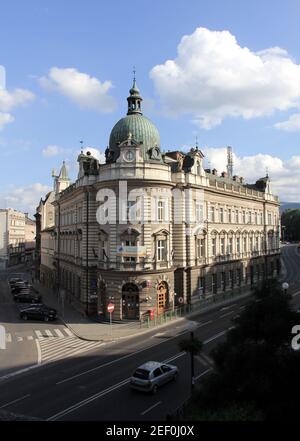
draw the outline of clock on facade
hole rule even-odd
[[[127,150],[125,153],[125,159],[128,161],[133,161],[135,156],[134,152],[131,150]]]

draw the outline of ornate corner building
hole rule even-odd
[[[102,164],[88,152],[78,156],[79,170],[77,180],[71,185],[64,166],[55,180],[52,205],[55,209],[54,225],[45,224],[41,231],[41,242],[45,244],[41,249],[40,277],[49,280],[53,288],[64,291],[77,307],[88,314],[96,313],[107,315],[107,303],[114,303],[113,319],[139,319],[143,313],[152,310],[158,314],[183,304],[200,302],[201,298],[215,295],[223,291],[246,290],[264,278],[278,274],[280,265],[279,254],[279,240],[280,222],[278,197],[273,196],[269,176],[262,178],[252,185],[244,183],[242,178],[224,172],[219,175],[217,171],[203,168],[203,153],[196,146],[186,153],[179,151],[161,152],[159,132],[152,122],[141,113],[142,98],[134,80],[129,96],[127,115],[116,123],[111,132],[108,146],[105,152],[106,163]]]

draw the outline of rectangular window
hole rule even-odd
[[[160,261],[164,261],[166,256],[166,241],[164,240],[158,240],[157,243],[157,260]]]
[[[228,223],[231,223],[232,221],[232,210],[230,209],[228,209]]]
[[[211,240],[212,246],[212,256],[216,256],[216,238],[212,238]]]
[[[237,237],[236,242],[236,249],[237,253],[240,253],[240,239],[241,238]]]
[[[205,255],[205,239],[201,238],[199,239],[197,239],[197,257],[199,258],[203,258]]]
[[[247,239],[245,236],[243,239],[243,252],[246,253],[247,251]]]
[[[205,277],[201,277],[197,280],[199,280],[198,285],[198,291],[200,296],[204,295],[205,293]]]
[[[157,205],[158,213],[158,221],[163,221],[164,219],[164,202],[162,201],[158,201],[158,207]]]
[[[215,295],[217,292],[217,274],[213,274],[212,277],[212,291]]]
[[[235,222],[238,223],[239,223],[239,210],[236,210],[235,213]]]
[[[224,210],[225,209],[221,208],[219,210],[219,216],[220,216],[219,220],[222,224],[224,221]]]
[[[211,222],[215,222],[215,208],[216,207],[212,206],[210,208],[210,218]]]
[[[229,238],[228,241],[228,254],[232,254],[233,250],[233,238]]]
[[[225,255],[225,238],[221,238],[220,241],[220,253],[221,255]]]
[[[253,250],[253,239],[254,238],[250,237],[249,242],[249,251],[252,252]]]
[[[242,215],[242,221],[244,225],[246,222],[246,214],[245,210],[243,210]]]
[[[203,205],[198,203],[196,203],[196,210],[195,208],[196,214],[196,222],[203,222]]]

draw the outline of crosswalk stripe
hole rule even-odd
[[[64,357],[68,357],[97,348],[103,344],[102,342],[91,342],[83,341],[74,336],[72,337],[67,337],[63,339],[57,340],[50,339],[52,340],[45,339],[40,342],[42,357],[42,362],[47,362],[57,360]]]
[[[12,337],[10,333],[7,333],[6,336],[6,341],[7,343],[12,342]]]
[[[98,342],[97,343],[93,343],[93,346],[86,347],[79,349],[77,348],[76,350],[75,348],[71,351],[61,353],[57,353],[57,355],[53,354],[51,356],[47,356],[44,358],[44,361],[53,361],[63,357],[68,357],[76,355],[81,353],[86,352],[93,349],[99,347],[103,344]]]
[[[45,334],[50,337],[54,337],[53,336],[50,330],[45,330]]]
[[[64,330],[69,336],[74,336],[74,335],[69,329],[65,327]]]
[[[198,360],[202,365],[207,366],[208,366],[208,362],[201,356],[195,356],[196,360]]]
[[[79,343],[75,345],[69,346],[70,345],[65,345],[53,346],[49,348],[48,349],[46,345],[43,351],[43,354],[52,354],[57,352],[61,352],[65,353],[69,351],[71,351],[89,346],[85,343],[87,342],[82,342],[84,343]]]
[[[17,340],[18,342],[23,341],[23,337],[17,337]]]
[[[44,339],[43,335],[42,334],[39,330],[35,330],[35,334],[37,335],[38,339],[42,339],[40,340]]]
[[[28,341],[29,340],[33,340],[33,336],[27,336]]]
[[[64,334],[58,329],[54,329],[54,331],[58,336],[59,337],[64,337]]]

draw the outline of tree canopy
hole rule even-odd
[[[281,223],[282,227],[284,230],[284,237],[286,240],[293,241],[300,241],[300,209],[289,209],[285,211],[284,211],[281,216]]]
[[[293,326],[300,323],[300,315],[292,310],[289,303],[291,299],[273,282],[267,282],[256,291],[255,296],[249,303],[240,315],[233,320],[234,328],[228,332],[226,340],[215,348],[211,354],[215,364],[214,372],[210,376],[203,380],[201,388],[191,407],[190,414],[195,419],[204,420],[203,408],[209,420],[255,420],[259,419],[274,420],[296,420],[298,411],[300,407],[300,351],[294,351],[291,346],[292,335],[291,331]]]

